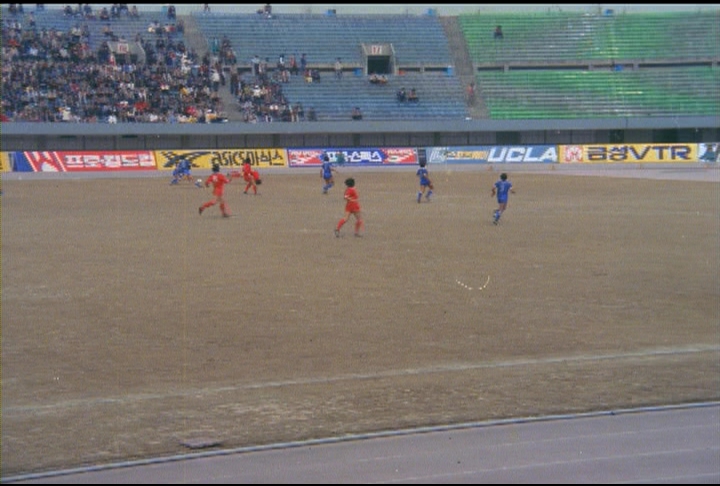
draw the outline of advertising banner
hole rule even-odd
[[[558,162],[557,149],[555,145],[500,145],[498,146],[467,146],[445,147],[430,147],[426,148],[429,163],[529,163],[554,163]]]
[[[15,171],[26,172],[77,172],[112,171],[156,170],[156,164],[152,151],[29,151],[15,153]]]
[[[12,165],[10,161],[10,153],[8,152],[0,152],[0,172],[5,172],[12,171]]]
[[[290,167],[308,167],[321,166],[323,155],[327,154],[330,161],[337,164],[362,165],[369,166],[392,165],[416,165],[418,161],[418,154],[414,148],[337,148],[333,149],[319,148],[288,148],[288,160]]]
[[[698,153],[700,154],[699,159],[700,162],[709,163],[717,163],[720,159],[720,143],[700,143],[699,146]]]
[[[698,161],[698,144],[672,144],[659,143],[655,144],[614,144],[592,145],[560,145],[560,163],[686,163],[693,163]]]
[[[245,158],[249,158],[252,166],[263,168],[276,167],[287,167],[287,157],[285,149],[271,148],[265,149],[232,149],[210,150],[201,149],[191,150],[160,150],[155,152],[159,170],[172,170],[180,158],[186,158],[192,164],[192,168],[210,169],[214,164],[218,164],[223,168],[237,169],[241,167]]]

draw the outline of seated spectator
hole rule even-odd
[[[263,8],[258,10],[257,12],[259,15],[263,15],[268,19],[272,17],[272,9],[271,4],[267,3]]]
[[[419,102],[419,99],[417,95],[416,90],[415,88],[411,88],[410,92],[407,99],[409,100],[407,101],[411,103],[415,103]]]
[[[70,33],[71,38],[74,43],[80,42],[83,32],[79,24],[76,24],[71,28]]]
[[[307,120],[310,121],[317,121],[317,114],[313,106],[308,109],[307,116]]]
[[[405,89],[406,88],[402,87],[397,91],[396,96],[397,101],[401,102],[405,102],[407,98],[407,94]]]
[[[373,72],[373,73],[370,74],[369,78],[369,82],[372,84],[377,84],[379,83],[379,79],[377,74]]]
[[[311,74],[312,82],[316,83],[320,83],[321,80],[320,75],[320,71],[317,69],[313,69],[312,71],[311,69]]]
[[[132,19],[139,19],[139,13],[136,5],[133,5],[130,10],[128,16]]]
[[[169,5],[167,11],[167,16],[168,20],[174,21],[176,18],[176,7],[173,5]]]
[[[114,34],[110,23],[107,23],[103,28],[102,30],[105,37],[108,38],[112,38]]]
[[[497,25],[494,32],[493,36],[495,40],[502,40],[504,37],[502,29],[503,28],[499,25]]]
[[[351,116],[352,120],[362,120],[363,116],[361,111],[359,107],[354,107],[352,111]]]
[[[100,20],[105,21],[110,21],[110,15],[106,7],[103,7],[99,15]]]

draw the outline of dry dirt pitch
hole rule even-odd
[[[501,169],[465,171],[429,166],[437,188],[434,202],[417,204],[415,170],[379,171],[342,168],[330,195],[322,196],[319,170],[264,172],[260,196],[243,196],[241,183],[227,187],[232,218],[222,219],[216,205],[199,217],[197,208],[211,193],[188,185],[169,187],[169,177],[92,179],[2,180],[2,476],[188,453],[185,442],[208,439],[229,448],[432,425],[720,399],[720,211],[718,183],[523,172],[507,167],[516,191],[499,226],[490,223],[495,203],[489,192]],[[367,222],[364,238],[353,238],[351,223],[343,228],[344,237],[335,239],[332,229],[343,213],[342,180],[354,175]]]

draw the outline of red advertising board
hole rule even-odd
[[[35,172],[65,172],[88,171],[120,171],[143,170],[157,170],[153,151],[28,151],[23,154]]]

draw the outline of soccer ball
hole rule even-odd
[[[198,178],[197,181],[196,181],[198,185],[202,185],[202,181],[203,182],[201,178]]]

